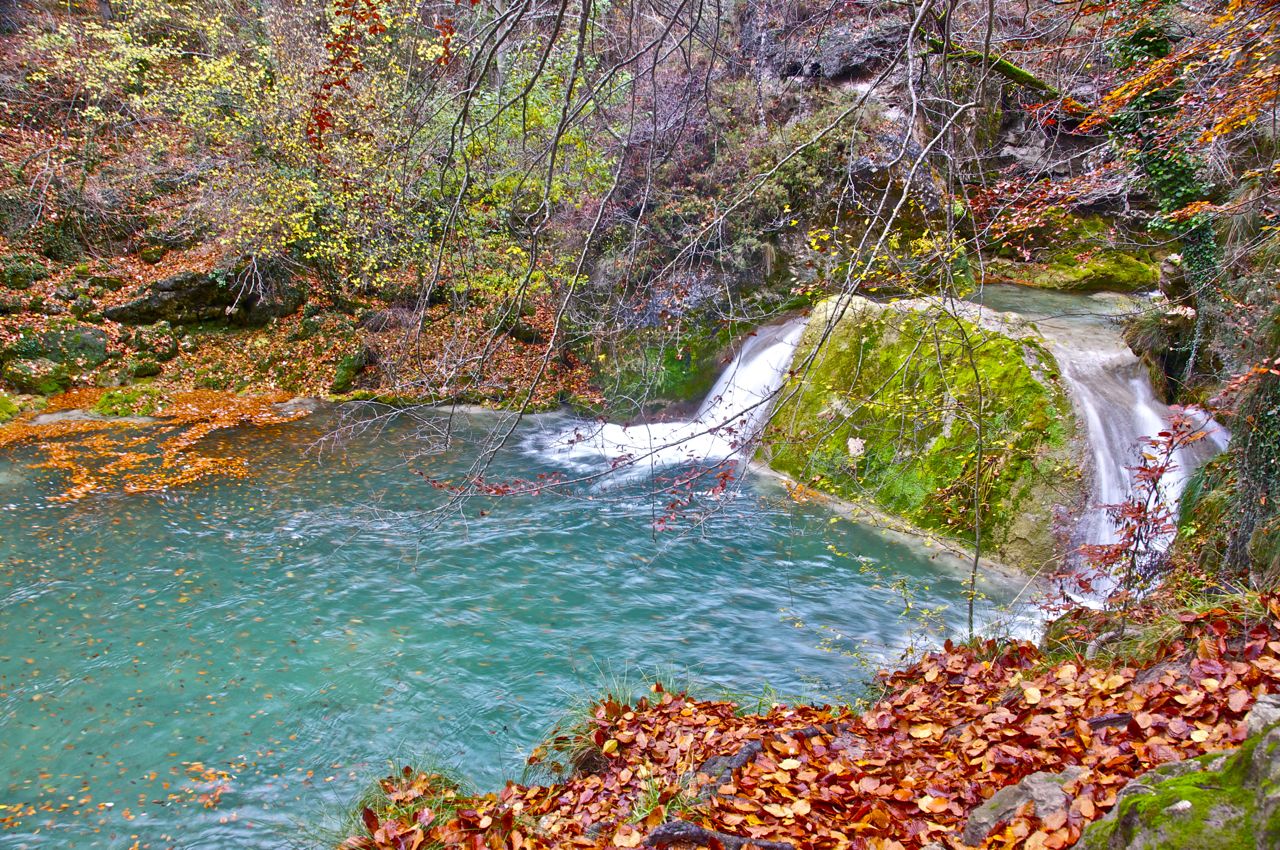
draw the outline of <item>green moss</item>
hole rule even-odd
[[[341,394],[349,392],[353,387],[356,378],[365,367],[368,360],[366,352],[362,349],[344,357],[338,362],[330,389],[332,394]]]
[[[611,414],[623,418],[639,414],[647,408],[686,403],[697,404],[709,393],[724,365],[721,361],[735,336],[747,330],[748,326],[737,325],[703,328],[696,326],[674,341],[658,338],[657,343],[651,342],[645,333],[632,334],[617,346],[616,356],[604,358],[612,373],[601,379]]]
[[[156,412],[162,400],[162,393],[158,388],[148,385],[140,385],[106,392],[93,407],[94,412],[109,416],[147,416]]]
[[[1258,739],[1254,737],[1233,755],[1224,758],[1222,753],[1210,753],[1181,764],[1167,765],[1146,778],[1141,789],[1122,798],[1111,815],[1086,829],[1079,845],[1085,850],[1107,850],[1112,846],[1150,848],[1154,850],[1199,850],[1210,846],[1218,850],[1255,850],[1257,796],[1249,777],[1249,767]]]
[[[767,449],[773,466],[800,481],[846,498],[867,499],[918,524],[972,540],[979,515],[987,543],[997,540],[1027,504],[1037,483],[1060,480],[1065,444],[1074,424],[1065,392],[1048,376],[1056,373],[1048,354],[1037,344],[977,330],[972,324],[925,309],[895,309],[856,299],[836,325],[807,372],[793,380],[771,423]],[[798,367],[811,358],[830,302],[816,312],[797,354]],[[981,500],[976,513],[973,488],[981,454]]]
[[[9,396],[0,391],[0,424],[6,423],[18,415],[20,411],[19,407]]]
[[[1000,245],[987,265],[992,279],[1039,287],[1078,292],[1114,291],[1133,292],[1156,288],[1160,279],[1160,260],[1151,246],[1131,234],[1118,234],[1111,222],[1099,216],[1080,216],[1059,209],[1050,212],[1041,226],[1019,234]]]

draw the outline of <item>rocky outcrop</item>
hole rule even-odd
[[[1157,289],[1162,279],[1162,257],[1154,246],[1144,243],[1115,222],[1096,215],[1076,215],[1059,210],[1047,216],[1043,224],[1011,237],[985,260],[987,280],[1081,293],[1109,291],[1130,293]]]
[[[1106,817],[1088,827],[1078,845],[1086,850],[1204,850],[1211,847],[1220,850],[1273,850],[1280,845],[1280,726],[1280,696],[1261,696],[1247,719],[1250,737],[1239,750],[1207,754],[1194,759],[1165,764],[1130,782],[1119,794],[1116,805]]]
[[[132,301],[103,310],[103,315],[110,320],[131,325],[149,325],[163,321],[178,325],[217,321],[228,321],[234,324],[247,325],[263,324],[271,319],[291,314],[301,307],[306,295],[299,285],[283,282],[270,283],[258,288],[240,286],[234,281],[239,277],[231,272],[193,272],[180,273],[156,282],[145,295]]]
[[[887,305],[856,297],[828,300],[815,309],[793,365],[794,373],[767,431],[764,451],[772,466],[800,483],[858,502],[871,503],[920,527],[972,542],[975,536],[974,481],[981,479],[981,549],[1008,564],[1040,567],[1054,558],[1053,505],[1073,498],[1081,485],[1072,472],[1068,444],[1075,427],[1070,403],[1058,379],[1056,364],[1031,329],[998,322],[989,311],[979,326],[976,313],[962,306],[944,311],[935,299],[918,299]],[[981,437],[974,425],[983,409]]]

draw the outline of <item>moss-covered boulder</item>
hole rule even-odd
[[[1008,239],[987,259],[988,280],[1076,292],[1093,292],[1102,291],[1135,292],[1155,289],[1160,284],[1162,256],[1139,235],[1129,233],[1101,216],[1078,216],[1060,210],[1050,214],[1043,224]]]
[[[49,276],[49,272],[45,265],[36,258],[26,254],[17,254],[7,256],[0,260],[0,286],[10,289],[20,290],[29,288],[33,283]]]
[[[47,358],[39,358],[18,359],[6,361],[0,369],[0,378],[20,392],[42,395],[54,395],[67,389],[71,383],[71,376],[65,364],[55,362]]]
[[[43,358],[80,369],[97,367],[108,359],[108,338],[100,328],[81,324],[72,324],[39,332],[23,331],[17,340],[0,352],[0,359],[30,359]]]
[[[93,408],[93,412],[103,415],[120,417],[139,416],[148,416],[156,412],[163,402],[163,394],[159,388],[146,384],[108,391],[101,396]]]
[[[1163,765],[1126,785],[1112,811],[1085,831],[1078,846],[1087,850],[1205,850],[1270,850],[1280,845],[1280,730],[1276,729],[1251,738],[1236,752],[1207,754],[1190,760]]]
[[[1075,428],[1072,411],[1051,356],[1028,329],[1018,339],[988,324],[975,324],[971,310],[943,311],[936,301],[920,299],[886,306],[860,298],[824,301],[814,312],[796,355],[794,375],[770,423],[763,451],[773,467],[808,486],[875,505],[921,526],[972,542],[980,535],[983,551],[1013,565],[1040,566],[1054,558],[1053,505],[1072,500],[1080,484],[1067,446]]]
[[[17,339],[0,351],[0,378],[20,392],[51,396],[70,387],[74,374],[97,367],[108,359],[107,337],[101,329],[87,325],[75,324],[39,332],[23,330]]]

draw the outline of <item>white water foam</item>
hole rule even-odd
[[[583,471],[610,469],[633,475],[679,464],[713,464],[732,459],[748,457],[766,424],[775,397],[782,388],[807,320],[798,318],[779,325],[758,329],[743,345],[691,420],[629,425],[578,420],[566,429],[536,438],[530,448],[551,462]]]

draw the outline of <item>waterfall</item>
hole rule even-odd
[[[1141,441],[1168,428],[1170,409],[1156,398],[1143,363],[1126,348],[1113,350],[1070,347],[1060,342],[1050,345],[1085,428],[1093,475],[1091,506],[1077,526],[1079,542],[1089,544],[1111,543],[1117,539],[1117,531],[1102,506],[1122,502],[1130,494],[1131,468],[1137,463]],[[1199,466],[1226,447],[1226,432],[1206,414],[1192,414],[1196,425],[1207,433],[1204,439],[1176,451],[1173,466],[1161,480],[1165,503],[1176,507],[1188,479]]]
[[[685,421],[629,425],[577,421],[573,426],[537,443],[538,454],[585,471],[605,467],[636,470],[653,469],[686,463],[712,464],[738,457],[747,457],[768,420],[774,397],[782,388],[807,320],[799,317],[782,324],[760,328],[742,344],[740,351],[716,382],[692,419]]]
[[[991,286],[983,293],[982,302],[987,307],[1016,313],[1019,317],[1033,321],[1059,365],[1062,376],[1085,431],[1092,476],[1090,504],[1075,529],[1075,544],[1103,544],[1115,542],[1119,534],[1102,506],[1120,503],[1129,495],[1132,478],[1130,468],[1138,462],[1143,439],[1154,436],[1168,427],[1170,409],[1156,398],[1145,367],[1123,341],[1115,325],[1114,315],[1125,306],[1103,296],[1088,296],[1038,291],[1021,287]],[[1176,452],[1173,468],[1161,480],[1165,502],[1175,509],[1189,477],[1199,466],[1226,447],[1230,434],[1206,414],[1200,413],[1195,424],[1207,433],[1205,438]]]

